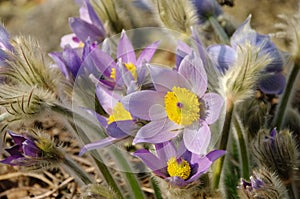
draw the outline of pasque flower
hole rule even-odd
[[[246,20],[235,32],[232,36],[230,42],[231,46],[220,44],[209,46],[207,50],[210,57],[216,66],[219,71],[224,74],[231,68],[238,59],[238,55],[237,51],[241,46],[248,45],[254,46],[260,49],[257,56],[259,59],[265,55],[268,55],[271,60],[264,68],[261,72],[258,84],[258,88],[263,92],[267,94],[280,94],[283,90],[285,86],[285,77],[282,72],[284,63],[283,58],[280,52],[275,45],[271,40],[269,36],[260,34],[251,28],[250,24],[251,16],[249,16]]]
[[[188,185],[188,184],[198,180],[200,176],[208,171],[212,163],[217,159],[225,154],[225,151],[220,150],[216,150],[212,151],[207,154],[202,156],[195,154],[191,152],[186,149],[183,143],[180,144],[178,148],[176,148],[172,141],[167,141],[169,142],[155,144],[155,148],[156,156],[152,153],[145,149],[141,149],[134,152],[134,155],[139,158],[152,170],[154,174],[166,180],[172,185],[176,186],[181,187]]]
[[[146,68],[142,66],[144,62],[149,62],[154,54],[160,42],[155,42],[146,47],[140,54],[137,60],[135,51],[132,45],[125,32],[123,31],[120,38],[117,49],[117,62],[107,53],[99,49],[94,49],[84,61],[81,67],[89,67],[96,68],[99,72],[100,77],[99,80],[99,84],[112,90],[120,90],[124,91],[123,95],[135,88],[141,86],[145,78],[146,74]]]
[[[9,148],[4,149],[9,153],[9,156],[3,160],[0,161],[1,163],[8,164],[14,166],[23,166],[36,169],[40,169],[40,168],[58,163],[62,161],[64,157],[62,153],[55,145],[52,141],[45,137],[27,133],[25,134],[17,134],[9,130],[8,133],[14,141],[15,145]]]
[[[150,75],[155,88],[155,90],[145,90],[135,92],[124,97],[121,101],[126,109],[130,112],[132,116],[144,120],[151,121],[138,131],[132,143],[148,142],[151,143],[159,143],[164,142],[176,137],[181,132],[183,132],[183,139],[187,149],[196,154],[204,154],[209,143],[211,135],[209,125],[215,122],[218,118],[223,105],[223,100],[217,93],[206,93],[207,87],[207,76],[201,60],[193,52],[185,56],[178,67],[178,71],[160,67],[149,66]]]
[[[96,115],[101,126],[107,130],[108,137],[99,141],[85,145],[81,151],[81,154],[88,150],[107,146],[114,142],[134,134],[139,127],[135,118],[124,107],[122,103],[120,103],[121,99],[129,93],[141,89],[142,85],[147,82],[146,69],[145,63],[149,62],[154,54],[158,46],[158,42],[148,45],[141,53],[137,60],[134,49],[125,32],[123,30],[117,49],[117,62],[115,62],[111,56],[99,49],[95,49],[85,60],[82,66],[94,67],[99,69],[101,76],[99,80],[92,76],[91,79],[96,83],[96,93],[98,100],[108,117],[97,114]]]

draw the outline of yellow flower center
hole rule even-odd
[[[176,176],[177,176],[185,180],[190,177],[191,172],[191,168],[188,162],[185,160],[181,158],[180,160],[176,160],[176,159],[177,158],[173,157],[169,159],[167,163],[167,171],[168,173],[171,177]]]
[[[124,64],[128,71],[131,72],[131,73],[134,78],[134,80],[137,80],[137,76],[136,67],[133,63],[129,62],[131,63],[126,63]]]
[[[113,68],[111,70],[110,78],[113,78],[111,79],[116,80],[116,70],[117,69]]]
[[[109,117],[107,123],[108,121],[108,125],[109,124],[116,121],[131,120],[132,120],[132,117],[130,113],[126,110],[122,104],[123,103],[118,102],[114,107],[112,113]]]
[[[165,96],[164,98],[165,104],[165,108],[168,118],[172,121],[178,124],[183,125],[189,125],[193,123],[195,121],[199,119],[200,115],[200,103],[198,99],[197,95],[190,91],[185,88],[176,87],[172,87],[172,92],[168,92]]]

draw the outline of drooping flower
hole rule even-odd
[[[15,145],[9,148],[4,149],[9,153],[9,156],[0,162],[4,164],[8,164],[14,166],[22,166],[37,169],[44,168],[42,167],[53,165],[62,161],[64,157],[62,153],[55,145],[51,140],[44,136],[36,136],[32,134],[17,134],[9,130],[8,133],[14,141]]]
[[[207,172],[214,161],[225,154],[225,151],[220,150],[216,150],[212,151],[205,155],[200,156],[191,152],[186,149],[182,142],[177,149],[171,140],[167,142],[155,144],[155,148],[156,156],[152,153],[145,149],[141,149],[134,152],[134,155],[142,160],[146,165],[156,175],[164,179],[174,186],[183,187],[198,180],[200,176]]]
[[[133,143],[147,142],[152,143],[159,143],[164,142],[176,137],[179,133],[183,132],[183,139],[187,149],[196,154],[204,154],[209,143],[211,135],[209,125],[215,122],[218,118],[222,109],[223,104],[223,100],[217,93],[206,93],[207,87],[207,76],[201,60],[193,52],[187,56],[181,61],[177,71],[161,67],[149,66],[150,75],[155,88],[155,90],[145,90],[136,92],[126,96],[121,101],[125,108],[131,113],[133,117],[139,118],[150,122],[140,129],[134,139]]]
[[[251,28],[250,24],[251,16],[249,16],[246,20],[235,32],[231,38],[230,42],[231,46],[220,44],[209,46],[207,50],[210,57],[216,66],[216,67],[222,74],[226,74],[229,69],[240,59],[240,53],[238,56],[238,51],[246,45],[254,46],[255,48],[259,49],[257,55],[253,54],[253,56],[257,56],[257,59],[267,55],[271,60],[265,65],[260,73],[259,81],[257,87],[263,92],[267,94],[281,94],[285,86],[285,77],[283,74],[283,69],[284,61],[282,56],[280,52],[275,45],[271,40],[269,36],[260,34]]]

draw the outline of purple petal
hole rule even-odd
[[[185,43],[179,40],[178,43],[176,51],[176,62],[177,70],[181,62],[185,56],[191,54],[192,52],[192,50],[190,46],[189,46]]]
[[[58,66],[60,70],[66,78],[68,80],[72,80],[72,76],[71,76],[69,71],[62,57],[61,53],[57,52],[53,52],[48,54],[55,62],[57,66]]]
[[[87,8],[90,20],[91,20],[92,24],[94,24],[99,30],[102,34],[101,36],[104,38],[105,36],[105,31],[102,21],[101,21],[96,13],[93,8],[89,1],[85,1]]]
[[[169,141],[167,142],[155,144],[156,152],[160,160],[164,161],[162,162],[166,162],[172,157],[176,157],[176,150],[175,146],[172,141]]]
[[[171,90],[174,86],[184,88],[188,88],[186,89],[191,90],[191,86],[185,78],[180,74],[176,71],[171,70],[166,68],[149,66],[149,69],[152,80],[156,90],[160,92],[167,92]]]
[[[96,89],[96,95],[98,99],[99,102],[105,111],[106,113],[111,114],[114,107],[121,98],[122,97],[115,92],[104,87],[99,84],[97,84]]]
[[[128,110],[131,114],[133,116],[142,119],[146,120],[159,119],[166,114],[158,114],[162,112],[157,112],[159,111],[163,111],[164,99],[158,92],[149,90],[144,90],[142,91],[138,91],[130,94],[124,97],[121,101],[127,111]]]
[[[73,18],[69,18],[69,24],[72,30],[80,40],[84,42],[85,41],[89,38],[92,40],[90,41],[101,41],[104,39],[103,34],[95,25],[88,23],[85,21],[79,18],[75,18],[71,17]]]
[[[271,74],[263,76],[260,80],[259,83],[259,87],[262,92],[266,94],[277,94],[277,95],[282,93],[284,89],[286,84],[286,80],[285,76],[281,73],[274,73],[276,74]]]
[[[15,155],[23,153],[22,145],[15,145],[9,148],[6,148],[5,151],[6,151],[11,155]]]
[[[79,156],[81,156],[88,151],[96,149],[98,149],[106,147],[112,144],[117,141],[118,141],[118,139],[110,137],[105,137],[107,138],[104,138],[98,141],[84,145],[79,154]]]
[[[188,183],[190,183],[194,181],[199,179],[200,176],[208,171],[212,163],[212,161],[211,161],[205,156],[201,158],[199,158],[196,169],[196,172],[191,175],[193,176],[189,176],[191,177],[185,181]]]
[[[205,156],[203,157],[195,156],[197,155],[193,154],[193,161],[190,163],[195,163],[196,165],[195,169],[196,168],[197,169],[195,173],[193,173],[191,177],[187,180],[188,183],[192,182],[196,180],[203,174],[207,172],[214,161],[225,154],[226,152],[227,151],[219,150],[215,150],[210,152]]]
[[[38,148],[33,141],[27,140],[23,142],[23,151],[24,155],[32,157],[39,157],[41,154],[41,149]]]
[[[204,66],[206,66],[206,62],[207,54],[206,50],[203,45],[200,38],[195,29],[195,28],[192,27],[192,36],[193,40],[192,40],[196,47],[197,47],[197,51],[202,61]]]
[[[160,42],[158,41],[156,42],[155,42],[147,46],[140,54],[137,60],[136,65],[138,67],[140,67],[144,61],[149,63],[157,49],[158,46]]]
[[[226,154],[226,151],[222,150],[212,150],[214,151],[210,151],[206,156],[211,162],[213,162],[219,158],[220,157]]]
[[[166,165],[166,162],[164,162],[148,151],[148,150],[142,149],[135,151],[133,155],[141,159],[146,165],[148,167],[156,174],[162,177],[163,177],[167,176],[159,170],[163,169]]]
[[[123,121],[119,121],[113,122],[107,126],[107,134],[112,137],[117,138],[122,138],[127,137],[136,133],[139,127],[136,125],[135,121],[131,120],[121,120]]]
[[[101,51],[100,49],[96,48],[85,58],[84,63],[89,67],[91,67],[99,69],[102,74],[106,77],[110,77],[111,72],[112,68],[116,68],[116,64],[114,60],[113,60],[111,56]]]
[[[186,181],[181,178],[177,176],[172,176],[174,177],[170,177],[166,178],[166,182],[167,181],[172,185],[174,185],[180,187],[186,186],[188,184],[187,181]]]
[[[212,45],[207,48],[207,53],[208,51],[209,56],[217,69],[223,74],[233,65],[237,58],[237,54],[235,50],[229,46],[225,45]]]
[[[185,128],[183,134],[183,140],[185,145],[187,149],[193,153],[198,154],[205,154],[208,146],[210,142],[211,134],[210,130],[206,122],[202,121],[200,125],[199,129],[195,128]]]
[[[19,134],[17,134],[12,131],[9,130],[7,131],[9,135],[10,135],[13,140],[15,144],[20,145],[27,139],[23,136]]]
[[[17,165],[16,163],[18,159],[23,158],[24,158],[24,156],[20,154],[15,154],[17,155],[13,155],[8,157],[3,160],[0,161],[0,163],[7,164],[14,166]]]
[[[118,44],[117,53],[117,59],[122,59],[122,62],[127,63],[134,63],[132,64],[136,65],[136,57],[134,49],[126,34],[124,30],[123,30],[121,34],[121,37]]]
[[[165,142],[170,140],[177,136],[179,132],[179,130],[178,130],[180,127],[168,119],[166,118],[167,119],[160,120],[156,120],[152,121],[141,128],[136,135],[133,141],[133,144],[144,142],[153,143],[153,144]]]
[[[79,38],[75,35],[77,34],[72,33],[70,34],[64,35],[61,39],[60,46],[63,50],[66,46],[70,46],[72,48],[78,48],[80,46],[80,42],[81,42]]]
[[[201,118],[205,120],[208,124],[212,124],[213,123],[218,119],[223,108],[224,102],[223,98],[219,95],[215,93],[207,93],[202,97],[202,101],[204,106],[204,116],[201,116]]]
[[[198,57],[193,53],[191,54],[186,56],[182,61],[179,67],[179,73],[185,77],[188,81],[192,87],[193,92],[195,92],[200,98],[204,94],[207,88],[207,77],[206,72],[203,66],[201,59]]]

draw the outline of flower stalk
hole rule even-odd
[[[283,123],[286,113],[287,107],[291,97],[293,97],[293,88],[299,74],[300,68],[300,64],[296,62],[292,67],[292,69],[291,69],[287,80],[287,84],[283,94],[277,106],[276,112],[272,122],[272,127],[280,128],[279,129],[279,130],[283,128]]]
[[[218,36],[221,42],[221,43],[225,44],[229,44],[230,43],[228,35],[226,33],[220,24],[216,19],[214,16],[210,16],[208,19],[215,32]]]
[[[221,139],[219,145],[219,149],[222,150],[226,150],[227,148],[227,144],[229,139],[231,126],[232,116],[233,118],[234,103],[231,99],[227,99],[226,109],[226,113],[224,122],[221,134]],[[221,176],[223,168],[225,157],[226,156],[224,156],[215,161],[215,165],[213,168],[213,176],[212,187],[213,189],[217,189],[219,186]]]
[[[235,117],[233,119],[233,123],[237,136],[239,146],[240,160],[242,164],[242,169],[241,173],[242,178],[247,179],[249,179],[250,175],[249,161],[248,156],[248,152],[245,140],[243,133],[242,127],[240,122],[237,117],[237,115],[235,115]]]
[[[76,178],[80,180],[83,184],[87,185],[93,183],[95,183],[94,182],[88,174],[84,171],[82,169],[78,164],[69,157],[67,156],[66,155],[63,161],[64,162],[62,162],[66,169],[70,171],[70,172],[75,174]]]

